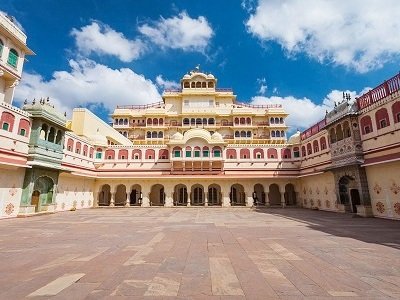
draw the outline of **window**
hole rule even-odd
[[[124,157],[122,154],[121,159],[125,159],[125,155]]]
[[[296,147],[293,151],[293,154],[295,158],[299,158],[300,156],[299,148]]]
[[[194,153],[194,157],[200,157],[200,150],[195,150]]]
[[[22,136],[25,136],[26,134],[26,130],[22,128],[21,130],[20,128],[20,133],[18,133]]]
[[[261,153],[257,153],[256,156],[257,159],[261,159]]]
[[[186,150],[186,157],[191,157],[191,150]]]
[[[83,155],[86,156],[87,155],[86,151],[83,151]]]
[[[181,155],[181,151],[179,150],[175,150],[174,153],[174,157],[180,157]]]
[[[102,157],[102,152],[97,152],[96,155],[96,159],[101,159]],[[69,148],[69,150],[70,150],[70,149]]]
[[[214,150],[214,157],[221,157],[221,151],[219,150]]]
[[[380,123],[380,128],[383,128],[387,126],[387,124],[386,119],[383,119],[379,121]]]
[[[7,62],[8,64],[15,68],[17,67],[18,59],[18,54],[16,50],[14,49],[10,49],[10,50]]]
[[[371,132],[371,129],[369,125],[367,126],[365,126],[364,129],[365,134],[367,134]]]
[[[2,126],[2,129],[8,131],[9,129],[9,123],[4,122]]]
[[[139,155],[137,154],[135,154],[134,157],[135,160],[138,160],[139,159]]]
[[[67,149],[69,151],[73,150],[72,149],[71,146],[68,146]]]
[[[399,112],[396,116],[396,122],[400,122],[400,114]]]
[[[209,150],[203,150],[203,157],[208,157],[209,155]]]

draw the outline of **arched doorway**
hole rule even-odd
[[[269,202],[270,206],[281,206],[281,194],[279,190],[279,186],[276,184],[271,184],[269,188],[268,199],[269,197]]]
[[[297,205],[296,194],[293,184],[287,184],[286,183],[284,196],[285,200],[285,204],[289,206],[293,206]]]
[[[32,193],[31,201],[31,205],[35,206],[35,212],[38,212],[39,210],[39,206],[40,192],[36,190]]]
[[[242,206],[246,205],[245,199],[245,195],[244,188],[242,185],[238,184],[235,184],[231,186],[230,195],[230,201],[232,206]]]
[[[133,185],[131,189],[130,197],[129,202],[130,200],[130,206],[140,206],[142,201],[142,197],[141,186],[139,185]]]
[[[195,185],[191,187],[191,205],[198,206],[204,205],[205,201],[204,194],[204,189],[202,185],[198,184]]]
[[[220,186],[216,184],[213,184],[208,187],[208,205],[213,206],[217,205],[221,205],[222,201],[220,200],[222,199],[221,192],[221,188]]]
[[[36,212],[41,210],[41,206],[43,205],[50,204],[53,202],[53,193],[54,183],[52,179],[50,177],[46,176],[42,176],[38,178],[37,178],[34,184],[34,191],[32,194],[31,201],[31,205],[35,205],[35,210]]]
[[[254,191],[252,196],[254,201],[256,205],[265,205],[265,194],[263,185],[259,184],[256,184],[254,187]]]
[[[357,205],[360,205],[360,197],[358,189],[357,189],[355,180],[349,176],[344,176],[340,178],[339,183],[339,196],[340,204],[344,205],[345,209],[345,211],[356,213],[357,211]]]
[[[187,188],[185,185],[181,184],[178,185],[174,187],[174,204],[180,206],[186,206],[188,202],[188,197]]]
[[[117,186],[115,196],[115,206],[123,206],[126,204],[127,196],[126,190],[126,186],[122,184],[121,184]]]
[[[111,189],[110,185],[106,184],[104,185],[103,185],[99,194],[98,205],[101,206],[108,206],[110,205],[111,195]]]
[[[163,206],[165,202],[165,194],[163,185],[159,184],[157,184],[152,186],[150,194],[150,205],[153,206]]]

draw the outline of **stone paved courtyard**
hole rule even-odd
[[[263,210],[211,208],[133,208],[109,209],[92,209],[19,219],[0,220],[0,299],[96,299],[267,299],[400,299],[400,222],[388,220],[355,218],[351,215],[298,209],[277,209]]]

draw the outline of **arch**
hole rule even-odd
[[[254,189],[252,197],[253,197],[254,203],[256,205],[265,205],[265,195],[264,188],[262,184],[256,184],[255,186],[254,184]]]
[[[293,154],[294,158],[299,158],[300,156],[300,151],[299,147],[294,147],[293,150]]]
[[[297,205],[297,202],[295,189],[293,184],[290,183],[285,185],[285,192],[284,194],[285,204],[289,206],[293,206]]]
[[[282,116],[279,120],[280,124],[283,124],[284,122],[284,120]]]
[[[157,118],[153,118],[153,120],[152,121],[154,126],[158,126],[158,119]]]
[[[237,157],[237,153],[236,149],[235,149],[229,148],[231,149],[227,149],[226,152],[226,157],[229,159],[236,159]]]
[[[326,143],[326,139],[324,136],[320,138],[320,144],[321,150],[325,150],[327,147]]]
[[[388,112],[386,108],[382,108],[377,111],[376,110],[375,116],[377,128],[378,130],[386,127],[390,125],[389,117]]]
[[[331,144],[334,143],[336,143],[337,139],[336,137],[336,133],[334,128],[331,128],[330,131],[330,138]]]
[[[141,186],[139,184],[135,184],[131,186],[129,198],[129,205],[132,206],[140,206],[142,202],[142,196],[143,198]]]
[[[186,185],[183,184],[179,184],[174,187],[174,193],[173,198],[175,207],[176,206],[186,206],[188,202],[188,194]]]
[[[267,151],[267,155],[268,159],[276,159],[278,158],[277,151],[275,148],[269,148]]]
[[[13,48],[11,48],[9,52],[7,63],[12,66],[12,67],[17,68],[18,61],[19,55],[17,51]]]
[[[313,141],[313,149],[314,153],[319,152],[319,144],[317,139]]]
[[[73,139],[72,138],[68,138],[67,143],[67,150],[69,151],[73,151],[74,143]]]
[[[123,119],[119,119],[118,125],[123,125]]]
[[[183,121],[183,125],[189,125],[190,123],[190,122],[189,118],[184,118]]]
[[[252,135],[251,131],[247,131],[246,136],[248,138],[250,138]]]
[[[115,159],[115,151],[111,149],[107,149],[105,152],[105,159],[111,159],[111,160]]]
[[[12,132],[13,130],[14,123],[15,119],[15,116],[9,112],[3,111],[1,117],[0,124],[0,128],[7,131]]]
[[[246,130],[245,132],[244,130],[240,132],[240,136],[242,137],[246,137]]]
[[[200,157],[201,155],[201,148],[199,146],[195,146],[194,149],[194,156],[192,157]]]
[[[250,150],[246,148],[244,149],[240,149],[240,159],[250,159]]]
[[[27,119],[21,118],[19,122],[18,131],[19,135],[24,136],[29,136],[30,123]]]
[[[205,197],[204,188],[203,186],[199,184],[196,184],[191,187],[191,196],[190,194],[191,205],[198,206],[204,205],[205,203]]]
[[[157,135],[158,137],[157,131],[153,131],[151,135],[151,138],[157,138]]]
[[[341,141],[344,137],[342,126],[343,125],[339,124],[336,127],[336,139],[337,141]]]
[[[202,88],[206,88],[207,87],[207,83],[206,82],[202,82]]]
[[[280,133],[281,138],[282,137],[285,137],[285,131],[282,130]]]
[[[153,119],[149,118],[147,120],[147,125],[152,125],[152,120]]]
[[[201,82],[196,82],[196,88],[201,88]]]
[[[240,136],[240,132],[239,131],[235,131],[235,138],[239,138]]]
[[[372,121],[371,117],[368,115],[364,116],[360,119],[360,121],[361,131],[363,135],[368,134],[372,132],[373,132]]]
[[[191,82],[191,88],[195,88],[195,82]]]
[[[207,118],[203,118],[202,121],[202,123],[203,125],[207,125]]]
[[[208,82],[208,88],[214,88],[214,82],[210,82],[212,81]]]
[[[208,195],[207,193],[208,204],[209,206],[220,205],[222,204],[222,199],[221,188],[219,185],[215,184],[211,184],[208,188]]]
[[[145,154],[145,159],[154,159],[155,157],[155,150],[153,149],[146,149]]]
[[[31,205],[35,205],[35,211],[40,211],[41,205],[47,204],[51,204],[53,202],[54,182],[52,178],[47,176],[40,176],[35,180],[33,188],[35,194],[32,193],[31,204]]]
[[[126,149],[120,149],[118,152],[118,159],[128,159],[128,150]]]
[[[93,158],[94,148],[92,147],[90,147],[89,153],[89,157],[92,158]]]
[[[101,188],[101,190],[99,194],[98,205],[101,206],[108,206],[110,205],[111,197],[111,189],[110,185],[106,184],[104,184]]]
[[[229,195],[230,201],[232,206],[245,206],[246,204],[244,188],[241,184],[236,183],[231,186]]]
[[[161,159],[168,159],[169,157],[169,153],[168,149],[160,149],[158,154],[158,158]]]
[[[75,149],[75,153],[80,154],[81,152],[81,142],[78,141],[76,144]],[[51,130],[50,131],[51,133]]]
[[[279,124],[279,118],[277,117],[276,116],[274,120],[275,124]]]
[[[165,202],[165,197],[164,186],[160,184],[156,184],[151,187],[151,191],[149,195],[150,199],[150,205],[153,206],[163,206]]]
[[[212,149],[212,156],[215,157],[222,157],[222,152],[221,147],[218,146],[214,146]]]
[[[102,148],[97,148],[96,151],[96,159],[101,159],[102,157]]]
[[[126,186],[122,184],[121,184],[117,186],[115,194],[115,206],[123,206],[126,204],[127,198]]]
[[[400,121],[400,101],[396,101],[392,106],[392,111],[394,123],[399,123]]]
[[[282,160],[283,159],[291,159],[291,150],[288,148],[282,148],[281,153]],[[298,151],[298,147],[296,147],[297,149]]]
[[[249,117],[246,118],[246,122],[249,126],[251,123],[251,118]]]
[[[307,155],[306,148],[307,147],[303,146],[301,148],[302,152],[302,156],[305,157]]]
[[[59,130],[58,129],[56,137],[55,142],[57,145],[61,145],[62,141],[62,132],[63,131]]]
[[[55,136],[56,132],[54,127],[50,127],[50,129],[47,137],[47,141],[52,142],[52,144],[55,140]]]
[[[173,157],[182,157],[182,148],[177,146],[173,148]]]
[[[142,157],[142,151],[139,149],[134,149],[132,152],[132,159],[141,159]]]
[[[346,120],[343,125],[343,132],[344,138],[352,137],[351,136],[351,130],[349,124],[348,120],[347,122]]]
[[[272,130],[271,133],[271,137],[275,137],[276,135],[274,130]]]
[[[88,145],[85,144],[83,148],[83,155],[86,156],[87,156],[88,152]]]
[[[268,195],[269,203],[271,206],[275,206],[277,205],[281,206],[281,194],[279,190],[279,186],[276,184],[271,184],[269,187],[269,191]]]
[[[191,118],[190,123],[191,126],[195,126],[196,124],[196,119],[195,118]]]
[[[210,125],[214,125],[215,123],[215,119],[213,118],[209,118],[208,121],[209,126]]]
[[[278,130],[276,130],[275,133],[275,137],[281,137],[280,131]]]
[[[253,158],[259,159],[263,159],[264,157],[264,153],[263,149],[259,148],[257,148],[253,150]]]
[[[202,125],[202,119],[200,118],[196,118],[196,125]]]
[[[246,123],[245,119],[246,118],[242,117],[240,119],[240,124],[243,125]]]
[[[313,152],[312,153],[312,148],[311,143],[307,143],[306,148],[307,146],[307,155],[311,155]]]
[[[190,146],[186,146],[185,151],[185,157],[192,157],[192,148]]]
[[[128,119],[125,118],[124,121],[124,125],[128,125]]]
[[[161,127],[164,123],[164,121],[161,117],[158,122]]]
[[[147,131],[146,136],[146,138],[151,138],[151,132],[149,131]]]
[[[208,146],[204,146],[202,150],[203,153],[202,154],[203,157],[209,157],[209,147]]]
[[[236,117],[234,120],[235,125],[239,124],[239,118]]]
[[[270,124],[275,124],[275,120],[274,122],[275,119],[271,117],[270,120]]]
[[[161,131],[159,131],[157,137],[159,138],[163,138],[163,132]]]
[[[184,88],[190,88],[190,86],[189,82],[184,82]]]

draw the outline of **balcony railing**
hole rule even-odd
[[[274,104],[256,105],[246,103],[236,102],[236,105],[251,108],[260,108],[264,109],[277,108],[282,108],[282,104]]]
[[[164,103],[163,101],[159,101],[161,102],[157,102],[143,105],[117,105],[116,109],[133,109],[137,110],[141,109],[156,108],[164,108]]]

